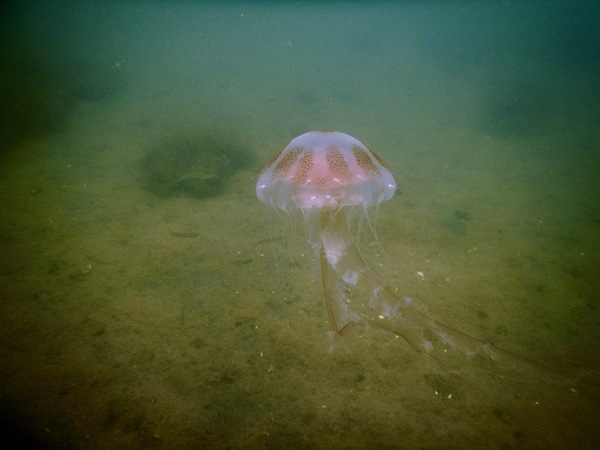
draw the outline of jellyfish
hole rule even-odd
[[[319,263],[327,315],[333,339],[339,338],[355,327],[376,328],[402,338],[414,349],[427,355],[440,367],[452,375],[458,377],[440,358],[452,350],[468,356],[480,353],[494,359],[501,357],[519,363],[536,364],[524,358],[460,331],[430,317],[424,307],[416,304],[408,297],[402,297],[386,286],[370,268],[360,252],[358,239],[352,229],[357,217],[368,217],[368,211],[374,209],[394,195],[397,185],[384,161],[357,139],[339,131],[313,131],[298,136],[276,154],[260,174],[256,188],[258,199],[272,207],[290,213],[300,211],[305,221],[308,240]],[[362,301],[367,307],[360,309],[354,306]]]

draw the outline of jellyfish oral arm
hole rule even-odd
[[[341,336],[357,326],[379,329],[391,333],[404,340],[415,350],[426,354],[441,368],[452,376],[459,378],[440,358],[451,353],[461,353],[469,357],[479,353],[493,360],[501,360],[512,365],[526,366],[539,372],[556,375],[554,370],[455,329],[430,317],[415,306],[411,299],[399,297],[391,289],[384,285],[369,267],[359,251],[343,207],[336,210],[322,211],[320,215],[320,242],[313,242],[313,247],[318,247],[325,302],[329,320],[334,336]],[[348,300],[356,289],[359,302],[364,290],[369,292],[368,312],[357,311]]]
[[[391,332],[407,341],[416,350],[428,354],[441,364],[432,352],[432,344],[424,335],[424,330],[437,326],[434,321],[397,296],[381,282],[368,266],[359,251],[351,231],[344,209],[321,212],[320,255],[321,275],[330,325],[335,333],[340,335],[356,325],[370,326]],[[348,303],[346,294],[356,288],[360,282],[364,284],[369,292],[369,308],[371,313],[368,317],[355,311]]]

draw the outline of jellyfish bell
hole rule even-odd
[[[257,183],[257,195],[261,201],[277,209],[289,212],[300,211],[303,215],[309,242],[318,257],[322,246],[328,260],[335,265],[348,243],[354,241],[349,235],[351,229],[344,226],[340,221],[351,220],[356,208],[363,214],[374,233],[373,228],[367,214],[368,208],[377,208],[380,203],[391,198],[396,190],[396,182],[383,160],[358,140],[349,135],[334,131],[312,131],[296,137],[277,154],[262,172]]]
[[[303,211],[318,210],[333,210],[343,207],[361,205],[366,208],[378,205],[383,201],[390,199],[396,190],[396,182],[381,158],[356,139],[344,133],[332,131],[312,131],[296,137],[276,155],[261,174],[256,188],[259,199],[270,206],[287,211],[298,209]]]

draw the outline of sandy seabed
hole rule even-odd
[[[482,68],[471,60],[481,54],[442,38],[418,47],[419,17],[435,20],[428,9],[397,16],[388,28],[396,34],[409,27],[406,38],[394,40],[357,26],[353,35],[337,34],[329,9],[311,32],[262,38],[269,23],[295,25],[300,11],[270,13],[268,6],[261,12],[202,14],[192,49],[209,62],[188,56],[172,33],[140,32],[149,22],[126,28],[148,61],[137,68],[135,57],[116,56],[109,69],[130,71],[126,86],[106,98],[78,100],[56,129],[2,148],[0,180],[0,411],[2,418],[0,445],[18,448],[522,448],[596,448],[600,439],[599,326],[600,234],[597,83],[584,76],[576,79],[544,69],[506,88],[439,62],[439,55],[451,55],[453,65],[475,65],[483,72],[509,73],[500,54]],[[398,182],[398,193],[380,208],[376,218],[377,240],[366,231],[360,235],[368,263],[400,297],[409,296],[434,319],[558,371],[558,376],[530,365],[485,364],[459,353],[448,358],[459,380],[391,334],[358,328],[332,348],[317,263],[305,240],[303,218],[274,212],[257,200],[254,186],[262,166],[293,137],[311,129],[338,129],[358,138],[385,159]],[[196,129],[234,130],[253,154],[252,164],[234,173],[218,196],[157,195],[144,187],[143,160],[158,143]],[[327,61],[347,60],[340,47],[372,65],[343,71]],[[155,20],[163,26],[188,22],[178,9]],[[309,41],[316,32],[332,33],[330,48]],[[155,65],[152,35],[164,39]],[[378,27],[389,15],[387,9],[373,19]],[[344,10],[348,20],[363,16]],[[225,22],[211,30],[213,17]],[[421,56],[429,47],[435,58]],[[405,28],[395,26],[406,15]]]

